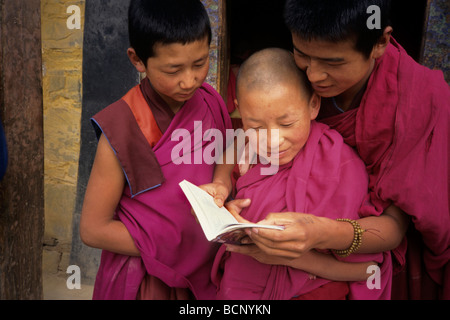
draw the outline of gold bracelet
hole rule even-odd
[[[351,254],[356,252],[360,247],[362,243],[362,237],[363,233],[367,230],[362,229],[360,225],[357,221],[349,219],[335,219],[338,221],[346,222],[351,223],[354,229],[354,237],[352,242],[349,248],[344,250],[333,250],[336,254],[342,257],[347,257]]]

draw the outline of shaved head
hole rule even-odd
[[[296,64],[292,53],[286,50],[277,48],[268,48],[260,51],[254,54],[243,63],[240,69],[239,74],[237,79],[236,90],[237,99],[239,100],[239,95],[245,91],[247,92],[252,91],[269,92],[278,86],[294,85],[305,94],[305,97],[309,100],[313,92],[310,84],[304,72],[299,69]]]

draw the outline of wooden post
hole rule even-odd
[[[229,48],[227,26],[226,0],[202,0],[203,3],[210,17],[213,36],[211,45],[210,66],[210,71],[206,81],[215,88],[222,96],[226,101],[227,95],[227,91],[229,68]]]
[[[0,299],[30,300],[43,298],[42,281],[42,249],[44,225],[43,176],[44,171],[43,156],[43,111],[41,77],[42,64],[41,56],[40,0],[0,0],[0,116],[4,125],[9,155],[9,164],[5,177],[0,183]]]

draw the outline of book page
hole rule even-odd
[[[213,197],[203,190],[189,182],[185,180],[179,184],[191,204],[208,240],[212,240],[219,234],[222,229],[231,224],[238,224],[238,222],[225,207],[219,208],[215,203]]]
[[[244,235],[243,231],[239,232],[235,230],[254,227],[261,228],[266,228],[280,230],[284,230],[284,226],[270,225],[260,225],[252,223],[239,223],[229,211],[224,207],[219,208],[214,202],[214,198],[205,191],[191,183],[185,180],[179,183],[179,184],[191,205],[204,232],[207,239],[211,241],[234,243]]]

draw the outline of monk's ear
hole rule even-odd
[[[311,117],[311,120],[315,120],[319,114],[321,102],[321,98],[318,94],[314,92],[311,97],[309,104]]]
[[[235,100],[233,101],[236,109],[239,111],[239,105],[237,99],[233,99]]]
[[[129,58],[131,63],[135,66],[136,70],[141,73],[145,73],[146,71],[146,66],[138,56],[136,52],[133,48],[129,48],[127,51],[127,54]]]
[[[389,26],[387,27],[386,27],[383,33],[383,34],[375,45],[373,49],[371,54],[371,58],[376,59],[381,57],[384,53],[390,42],[391,35],[393,31],[393,27]]]

